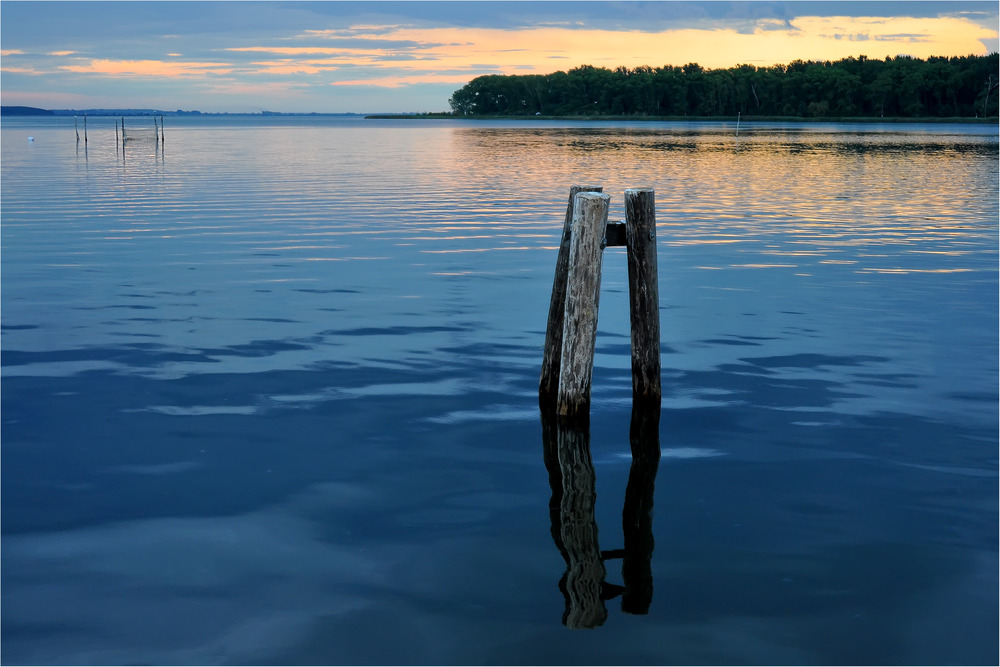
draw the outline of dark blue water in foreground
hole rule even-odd
[[[998,650],[998,128],[950,125],[741,125],[738,140],[732,125],[447,123],[326,119],[167,119],[164,145],[139,140],[117,149],[111,119],[89,119],[87,145],[76,143],[71,119],[2,120],[2,340],[2,658],[4,663],[93,664],[415,663],[452,664],[997,664]],[[659,464],[632,463],[627,285],[623,250],[606,251],[589,441],[571,480],[561,473],[537,407],[537,385],[552,276],[568,186],[602,183],[619,219],[625,187],[656,189],[664,401],[659,426],[644,437],[661,448]],[[574,527],[590,536],[592,588],[605,594],[581,610],[567,570]]]

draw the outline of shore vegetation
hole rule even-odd
[[[647,117],[670,118],[712,117],[835,118],[839,119],[990,118],[998,115],[998,53],[980,56],[916,58],[901,56],[884,60],[852,57],[833,62],[795,61],[786,65],[759,67],[745,64],[726,69],[706,69],[694,63],[681,66],[604,68],[587,65],[548,74],[512,75],[484,75],[475,78],[452,95],[449,101],[453,116],[492,117]]]

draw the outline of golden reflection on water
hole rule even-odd
[[[619,217],[625,188],[650,186],[656,190],[659,253],[667,255],[683,250],[697,270],[848,272],[854,275],[995,271],[997,226],[997,131],[911,126],[779,126],[745,123],[738,140],[724,124],[542,127],[528,124],[421,123],[402,125],[357,121],[349,125],[247,126],[185,126],[179,121],[161,145],[137,146],[124,156],[114,147],[113,128],[94,121],[87,153],[66,164],[54,143],[41,131],[30,155],[4,151],[7,169],[47,169],[46,211],[53,221],[33,220],[33,200],[4,190],[4,226],[23,243],[61,256],[45,258],[50,265],[77,251],[101,253],[117,246],[149,250],[154,262],[195,264],[208,255],[223,263],[261,262],[269,253],[288,261],[276,268],[319,263],[347,263],[392,259],[432,276],[479,274],[493,265],[540,266],[556,246],[566,189],[575,182],[599,182],[612,197],[612,217]],[[53,232],[73,241],[58,249],[44,244]],[[37,157],[51,150],[48,164],[17,161]]]
[[[747,131],[738,140],[714,130],[609,128],[456,130],[452,137],[461,171],[476,174],[485,182],[488,173],[516,164],[520,176],[540,189],[559,189],[573,182],[601,182],[613,196],[627,187],[648,186],[656,188],[661,246],[770,245],[753,251],[776,257],[813,257],[824,264],[856,264],[866,248],[887,249],[885,266],[858,267],[857,272],[942,272],[971,267],[938,267],[939,257],[923,262],[911,255],[916,252],[959,258],[963,252],[954,246],[995,236],[996,198],[983,195],[996,190],[996,135],[963,138],[946,133],[926,135],[863,129],[857,132],[789,131],[764,127]],[[739,262],[729,265],[740,268],[794,268],[800,264]],[[983,211],[977,224],[969,224],[970,207]],[[985,158],[994,158],[992,168],[984,171]]]

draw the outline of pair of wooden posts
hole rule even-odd
[[[627,189],[624,194],[626,222],[608,222],[610,196],[602,193],[602,186],[571,186],[551,297],[539,390],[540,405],[545,410],[553,410],[563,418],[588,418],[595,347],[603,251],[606,246],[626,246],[630,307],[633,404],[659,408],[661,397],[660,341],[654,191],[650,189]]]
[[[74,117],[74,126],[76,137],[76,141],[79,142],[80,140],[79,129],[76,115]],[[84,142],[86,145],[88,140],[87,135],[87,117],[88,116],[84,115],[84,120],[83,124],[84,130]]]
[[[164,126],[163,117],[161,114],[158,125],[155,115],[153,116],[154,132],[154,141],[157,145],[162,142],[165,143],[165,136],[163,130]],[[121,142],[123,146],[126,142],[132,138],[127,135],[125,125],[125,120],[122,115],[120,122],[116,119],[116,149],[119,142],[119,130],[121,135]]]

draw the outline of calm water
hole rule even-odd
[[[993,663],[998,654],[998,128],[951,125],[742,125],[698,124],[545,124],[364,121],[360,119],[167,119],[164,146],[137,140],[122,155],[110,119],[89,119],[87,146],[73,138],[73,119],[3,119],[2,136],[2,658],[5,663],[385,663],[488,664]],[[537,409],[537,385],[553,270],[568,188],[573,183],[602,184],[619,219],[625,187],[656,188],[664,398],[658,433],[660,463],[632,465],[626,265],[622,248],[606,251],[589,442],[576,473],[597,495],[570,493]],[[582,613],[574,599],[567,526],[591,531],[591,588],[604,594]]]

